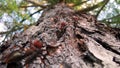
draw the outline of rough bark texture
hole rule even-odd
[[[26,68],[120,68],[119,63],[120,65],[120,30],[118,29],[111,28],[107,26],[104,24],[97,22],[95,18],[91,15],[84,13],[77,13],[63,4],[59,4],[46,10],[45,11],[38,21],[37,24],[32,26],[21,34],[17,34],[11,39],[1,45],[0,52],[1,50],[0,59],[0,68]],[[42,47],[34,47],[33,41],[35,40],[37,39],[42,43]]]

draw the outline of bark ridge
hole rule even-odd
[[[94,16],[91,15],[86,13],[77,13],[73,10],[67,6],[63,4],[58,4],[48,9],[46,9],[42,16],[39,19],[36,25],[31,26],[31,27],[22,33],[21,34],[17,34],[11,39],[3,43],[0,48],[0,67],[4,68],[8,68],[13,66],[13,68],[39,68],[120,68],[119,63],[120,65],[120,29],[117,29],[109,27],[102,23],[97,22]],[[39,44],[40,46],[39,41],[37,44],[33,44],[36,39],[40,41],[42,46],[43,47],[37,48],[33,46]]]

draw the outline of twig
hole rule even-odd
[[[20,6],[20,8],[24,8],[31,7],[37,7],[37,5],[30,5],[26,6],[22,5],[24,6]]]
[[[104,4],[103,5],[98,12],[95,17],[97,18],[100,13],[105,6],[109,1],[110,0],[105,0],[104,2],[106,3]]]
[[[83,1],[83,2],[73,5],[73,7],[81,5],[89,1]]]
[[[29,17],[30,17],[39,12],[44,9],[40,9],[35,12],[29,15]],[[27,18],[23,18],[20,22],[20,23],[24,22]]]
[[[46,8],[47,6],[42,5],[30,0],[25,0],[25,1],[33,4],[34,5],[39,6],[43,8]]]
[[[101,2],[93,6],[88,7],[84,9],[76,11],[76,13],[82,13],[90,11],[95,9],[101,6],[101,4],[104,4],[104,1]]]
[[[120,14],[117,15],[106,19],[100,20],[103,21],[113,19],[113,18],[118,17],[120,16]]]
[[[6,35],[3,41],[1,42],[4,42],[7,37],[8,37],[10,33],[21,29],[24,27],[20,27],[16,29],[16,27],[19,27],[16,25],[14,26],[13,27],[11,30],[3,32],[0,32],[0,35],[6,34]],[[44,9],[39,9],[39,10],[29,15],[29,17],[30,17],[42,10]],[[27,18],[23,18],[20,22],[20,23],[24,22]]]
[[[7,34],[5,33],[10,33],[12,30],[13,32],[19,29],[15,29],[16,27],[17,26],[13,26],[13,28],[11,30],[3,32],[0,32],[0,35]],[[39,9],[39,10],[29,15],[30,17],[42,10],[43,9]],[[23,18],[20,22],[20,23],[24,22],[27,18]]]

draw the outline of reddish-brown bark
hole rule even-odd
[[[120,41],[119,43],[120,37],[120,29],[116,29],[109,27],[104,24],[97,22],[95,18],[91,15],[86,13],[77,13],[73,10],[63,4],[58,4],[49,9],[45,10],[43,14],[39,19],[36,25],[31,26],[31,27],[22,33],[17,35],[17,37],[10,41],[7,41],[10,43],[3,43],[5,44],[1,46],[0,62],[1,61],[0,67],[9,67],[13,66],[13,68],[19,68],[23,67],[34,68],[32,67],[39,68],[119,68],[120,60]],[[39,39],[39,41],[35,42],[32,45],[34,45],[37,47],[31,47],[31,42],[31,41],[35,39]],[[13,54],[14,52],[15,54],[9,57],[7,55],[9,54]],[[10,46],[6,48],[2,47],[3,46],[8,46],[8,45]],[[9,62],[6,62],[5,59],[10,60]],[[13,57],[12,60],[10,57]],[[18,53],[15,52],[18,51]],[[15,59],[13,58],[16,57]]]

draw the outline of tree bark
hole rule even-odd
[[[41,17],[39,19],[36,25],[31,26],[31,27],[22,33],[21,34],[17,34],[11,39],[1,45],[0,52],[1,50],[0,59],[0,68],[11,68],[9,67],[18,68],[120,68],[119,63],[120,65],[120,29],[114,28],[109,27],[102,23],[98,22],[97,22],[95,17],[89,14],[76,12],[70,8],[63,4],[57,4],[55,6],[45,10]],[[35,40],[37,39],[42,43],[42,47],[38,48],[34,47],[33,41]],[[13,59],[9,58],[12,57]],[[18,55],[17,56],[17,57],[14,56]]]

